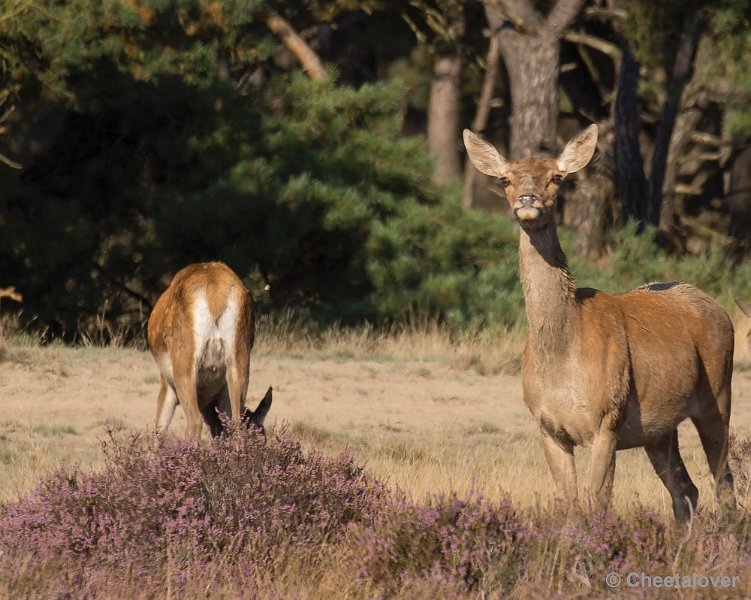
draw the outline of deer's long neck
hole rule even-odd
[[[519,252],[520,274],[530,331],[530,340],[536,350],[544,352],[559,352],[566,348],[578,323],[575,282],[568,268],[566,258],[560,246],[554,223],[539,230],[528,231],[521,227]]]

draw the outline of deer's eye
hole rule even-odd
[[[564,178],[563,175],[559,174],[554,174],[551,179],[551,180],[554,184],[559,185],[561,184]]]
[[[500,181],[503,186],[504,187],[508,187],[511,183],[510,179],[506,177],[502,177],[501,176]]]

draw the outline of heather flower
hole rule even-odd
[[[20,501],[0,506],[0,595],[53,598],[140,598],[163,597],[283,598],[301,596],[295,588],[276,587],[292,569],[307,569],[320,574],[331,570],[330,556],[336,555],[336,567],[361,585],[362,597],[483,598],[661,597],[655,590],[607,587],[605,575],[635,572],[658,576],[689,574],[742,576],[740,587],[722,590],[725,597],[748,598],[751,568],[751,529],[748,515],[741,510],[729,515],[700,511],[687,529],[645,507],[636,507],[626,516],[611,510],[586,514],[568,512],[555,505],[547,509],[520,509],[505,498],[493,503],[476,492],[463,499],[454,494],[432,496],[427,502],[415,502],[367,475],[348,452],[331,457],[304,448],[285,428],[268,433],[268,440],[229,423],[229,433],[209,443],[167,437],[159,447],[151,436],[110,431],[103,445],[106,466],[100,471],[60,470],[50,475]],[[748,455],[736,456],[740,472],[748,472]],[[712,589],[696,592],[710,598]]]
[[[14,591],[43,586],[53,595],[84,597],[90,588],[92,597],[99,596],[104,582],[111,591],[138,582],[138,590],[149,595],[163,594],[167,572],[171,589],[179,592],[191,579],[201,581],[214,562],[222,562],[222,571],[231,572],[249,559],[255,571],[273,572],[290,555],[314,555],[324,544],[340,539],[351,522],[372,520],[385,488],[367,476],[347,452],[330,459],[315,451],[303,451],[300,442],[283,431],[270,432],[267,441],[250,430],[238,429],[210,443],[167,437],[159,446],[152,437],[139,433],[126,436],[110,430],[103,446],[106,464],[101,472],[88,473],[77,469],[54,472],[19,502],[5,506],[0,514],[0,547],[7,553],[0,565],[0,578]]]
[[[378,522],[371,528],[360,528],[357,560],[361,567],[358,577],[379,582],[387,593],[394,591],[406,582],[422,579],[461,589],[467,592],[482,586],[491,586],[501,589],[508,587],[514,578],[517,564],[523,557],[532,535],[531,531],[521,523],[509,500],[504,500],[498,505],[494,505],[476,493],[465,500],[454,495],[433,497],[427,504],[415,504],[403,498],[394,501],[390,508],[381,512]]]

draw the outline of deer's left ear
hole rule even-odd
[[[269,387],[264,397],[261,401],[256,409],[253,414],[253,418],[256,424],[260,427],[262,427],[266,417],[268,413],[272,403],[272,387]]]
[[[567,173],[572,173],[578,171],[583,168],[590,162],[595,150],[598,137],[598,125],[591,125],[570,141],[568,143],[557,160],[557,166],[560,171]]]

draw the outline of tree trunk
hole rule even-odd
[[[622,203],[622,224],[626,224],[631,218],[643,224],[646,216],[646,201],[647,183],[643,166],[643,160],[640,150],[638,137],[639,133],[637,88],[639,72],[639,64],[634,58],[628,43],[624,42],[622,59],[615,105],[616,149],[615,159],[616,165],[616,180]]]
[[[692,143],[691,137],[701,121],[705,116],[710,103],[709,95],[705,89],[698,88],[693,91],[687,89],[686,94],[688,102],[683,102],[683,107],[676,118],[665,168],[659,225],[661,230],[668,232],[674,230],[680,214],[680,199],[683,195],[676,192],[680,174],[679,161],[688,153]]]
[[[577,242],[575,250],[578,255],[590,258],[599,258],[606,248],[607,232],[612,227],[611,206],[616,192],[614,183],[612,179],[600,173],[596,173],[579,182],[576,190],[567,200],[566,208],[570,213],[570,219],[568,225],[577,232]]]
[[[575,189],[564,195],[564,223],[577,232],[576,254],[590,258],[599,258],[606,250],[609,232],[618,218],[619,211],[617,193],[614,178],[614,159],[613,155],[614,131],[606,125],[602,126],[598,144],[599,151],[586,170],[585,175],[578,178]]]
[[[526,0],[496,0],[503,13],[486,3],[485,12],[492,31],[497,35],[503,58],[508,73],[511,96],[511,107],[509,153],[512,160],[539,153],[556,153],[556,130],[558,111],[558,80],[560,68],[560,41],[584,4],[584,0],[556,0],[546,17],[535,11],[534,4]]]
[[[436,157],[436,164],[432,179],[440,183],[448,181],[459,176],[461,172],[460,154],[458,145],[460,122],[460,81],[462,62],[458,55],[440,55],[435,57],[433,79],[431,84],[427,126],[427,141],[429,150]]]
[[[500,45],[496,35],[491,35],[488,52],[486,70],[480,97],[475,115],[471,127],[473,132],[480,133],[486,128],[491,106],[498,71],[500,56]],[[474,198],[474,183],[479,172],[467,157],[465,161],[465,175],[463,193],[463,207],[468,208],[472,207]]]
[[[542,36],[523,34],[510,29],[504,29],[498,34],[503,57],[509,77],[511,97],[510,135],[509,146],[510,159],[515,160],[542,152],[555,153],[556,149],[555,141],[558,110],[558,84],[560,45],[558,40]]]
[[[684,18],[680,42],[668,85],[666,98],[656,135],[650,175],[647,191],[647,202],[645,218],[648,223],[657,226],[660,218],[667,159],[674,127],[684,89],[690,79],[697,50],[701,29],[698,18],[692,13],[687,13]]]

